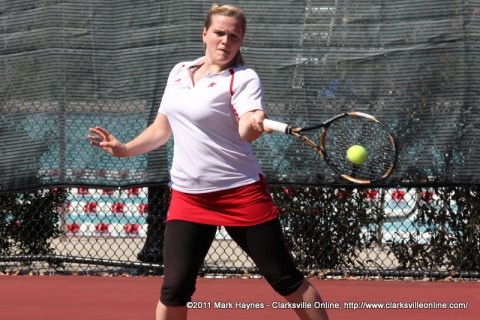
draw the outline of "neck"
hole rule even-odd
[[[204,64],[203,66],[206,73],[219,73],[223,70],[222,69],[220,66],[216,65],[208,65]]]
[[[207,56],[205,56],[202,67],[205,72],[208,73],[219,73],[224,70],[223,66],[216,64],[213,63],[211,59]]]

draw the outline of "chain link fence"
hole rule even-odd
[[[290,251],[305,274],[320,275],[479,277],[480,225],[478,191],[480,172],[478,93],[479,1],[342,1],[330,0],[278,1],[232,1],[244,9],[249,20],[247,35],[241,49],[249,66],[257,71],[264,87],[265,109],[272,119],[305,125],[320,122],[344,111],[360,111],[376,115],[391,128],[398,142],[399,161],[394,173],[384,184],[372,188],[340,187],[341,179],[313,154],[285,135],[264,135],[255,142],[255,152],[271,185],[271,193],[282,212],[281,217]],[[138,157],[117,159],[89,146],[85,137],[90,126],[102,125],[124,142],[138,135],[155,118],[171,67],[181,61],[192,61],[203,54],[201,30],[212,1],[33,1],[17,0],[0,4],[2,23],[0,57],[0,139],[2,155],[0,163],[0,273],[162,274],[163,223],[169,200],[168,183],[173,144]],[[221,227],[200,271],[205,275],[259,275],[255,265],[231,240]]]
[[[421,188],[346,188],[273,185],[271,193],[282,212],[281,217],[288,245],[298,265],[306,274],[323,277],[338,276],[478,277],[480,269],[480,203],[478,186]],[[124,189],[60,188],[17,194],[0,195],[0,272],[5,274],[26,273],[41,274],[62,273],[85,274],[162,274],[163,223],[169,198],[169,188],[162,187],[139,187]],[[230,238],[223,227],[219,227],[214,241],[205,259],[201,274],[207,276],[259,276],[254,263]]]

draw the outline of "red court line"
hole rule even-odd
[[[0,276],[0,318],[7,320],[23,320],[27,319],[48,320],[113,320],[120,319],[137,320],[154,319],[154,312],[162,281],[162,277],[43,276]],[[371,280],[311,280],[312,284],[318,289],[325,301],[332,306],[336,303],[340,305],[341,309],[329,309],[330,319],[436,319],[480,319],[480,282],[434,282]],[[285,320],[296,319],[293,309],[276,309],[271,306],[278,302],[285,301],[275,293],[263,279],[209,279],[199,278],[194,301],[203,303],[204,309],[189,310],[189,319],[268,319]],[[468,302],[468,309],[356,309],[346,308],[345,303],[350,303],[350,308],[355,303],[359,304],[363,301],[377,303],[418,302],[429,303],[443,303]],[[250,310],[242,309],[246,303],[262,303],[265,307]],[[226,307],[230,302],[234,306],[222,310],[219,306],[222,301]]]

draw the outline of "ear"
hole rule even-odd
[[[206,43],[206,39],[204,38],[206,38],[207,30],[204,26],[202,35],[203,43]]]

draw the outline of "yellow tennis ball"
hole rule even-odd
[[[363,146],[359,145],[353,145],[347,150],[346,155],[347,159],[352,163],[358,165],[364,163],[366,160],[368,155],[367,151]]]

